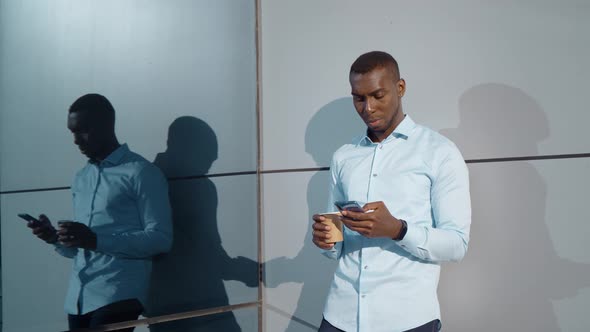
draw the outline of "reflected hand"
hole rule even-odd
[[[56,229],[52,225],[48,217],[43,214],[41,214],[38,219],[38,222],[33,221],[29,221],[27,224],[28,227],[32,229],[32,233],[39,238],[47,243],[52,244],[56,243],[58,238],[56,233]]]
[[[322,249],[327,250],[334,248],[334,243],[327,243],[326,240],[330,239],[331,235],[330,236],[329,232],[332,226],[327,225],[323,223],[326,219],[325,217],[321,215],[316,214],[313,216],[314,224],[312,225],[313,229],[313,235],[312,242],[318,247]]]
[[[87,226],[83,224],[78,222],[68,221],[58,221],[59,230],[57,232],[57,239],[63,246],[68,247],[80,248],[92,250],[96,250],[97,237],[95,233]]]
[[[398,219],[393,217],[383,202],[373,202],[363,205],[363,211],[374,210],[371,212],[362,212],[342,211],[342,222],[350,229],[357,232],[365,237],[372,238],[384,237],[393,239],[397,238],[402,227],[402,222]]]

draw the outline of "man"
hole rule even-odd
[[[364,212],[343,211],[341,219],[343,223],[344,241],[334,245],[326,242],[330,237],[324,217],[314,214],[313,241],[329,257],[338,259],[338,265],[327,299],[320,331],[359,331],[363,332],[396,331],[438,331],[440,327],[440,310],[436,291],[438,283],[441,262],[462,260],[467,250],[471,218],[468,173],[464,160],[454,144],[434,131],[414,123],[403,111],[401,101],[406,89],[405,81],[400,77],[397,61],[387,53],[375,51],[361,55],[351,66],[349,77],[354,105],[358,113],[367,126],[366,134],[341,147],[334,154],[331,167],[330,205],[339,200],[351,200],[370,202],[363,206]]]
[[[120,145],[115,134],[115,112],[110,102],[103,96],[96,94],[88,94],[81,97],[70,106],[68,117],[68,126],[80,151],[89,158],[88,164],[76,174],[72,188],[75,221],[59,221],[57,230],[45,215],[41,215],[38,222],[29,222],[29,226],[35,235],[54,246],[58,253],[74,260],[65,306],[70,329],[84,328],[136,319],[142,313],[146,298],[151,268],[151,256],[169,251],[172,241],[171,213],[166,179],[158,168],[139,155],[130,151],[126,144]]]

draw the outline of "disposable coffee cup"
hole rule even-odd
[[[325,218],[325,219],[322,223],[331,227],[329,233],[332,236],[324,242],[330,243],[334,243],[343,241],[342,224],[340,218],[341,214],[338,212],[331,213],[325,213],[319,214]]]

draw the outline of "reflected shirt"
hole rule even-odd
[[[324,318],[337,328],[350,332],[403,331],[417,327],[440,317],[437,289],[440,272],[440,263],[446,261],[457,261],[463,258],[468,246],[471,217],[468,171],[462,155],[452,142],[436,132],[415,123],[407,114],[391,135],[379,143],[374,143],[365,135],[356,139],[337,150],[332,158],[330,194],[328,211],[334,211],[334,200],[355,200],[365,202],[382,201],[394,217],[405,220],[408,228],[404,240],[398,241],[387,238],[367,238],[344,227],[344,241],[336,244],[332,249],[323,251],[325,255],[339,261],[328,295],[324,311]]]
[[[87,225],[97,236],[97,250],[67,248],[56,244],[56,251],[66,257],[73,258],[73,267],[65,303],[66,313],[76,315],[88,313],[111,303],[127,299],[138,299],[145,307],[152,263],[150,258],[156,254],[169,251],[172,243],[172,225],[167,180],[157,167],[139,155],[130,151],[126,144],[119,147],[101,162],[90,162],[76,174],[72,188],[74,215],[74,221]]]

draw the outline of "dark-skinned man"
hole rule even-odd
[[[364,212],[342,211],[344,242],[329,243],[329,228],[323,216],[313,215],[313,242],[328,256],[339,261],[326,302],[319,332],[361,332],[438,331],[441,327],[437,290],[441,262],[461,260],[467,251],[471,218],[468,171],[462,156],[454,144],[443,136],[414,122],[403,110],[401,101],[406,89],[406,83],[400,76],[397,61],[385,52],[375,51],[360,55],[352,65],[349,74],[354,107],[367,127],[366,133],[336,151],[331,162],[330,212],[335,201],[350,200],[369,202],[363,206]]]
[[[38,222],[29,222],[28,226],[37,237],[54,246],[58,253],[74,260],[65,306],[70,329],[84,328],[137,319],[142,312],[147,295],[152,256],[169,250],[172,243],[172,226],[167,181],[158,168],[139,155],[130,151],[126,144],[119,144],[115,132],[115,110],[105,96],[95,94],[87,94],[76,100],[69,108],[67,126],[73,135],[74,142],[89,161],[76,175],[72,186],[74,221],[59,221],[56,229],[47,216],[41,215]],[[133,331],[132,327],[123,331]]]

